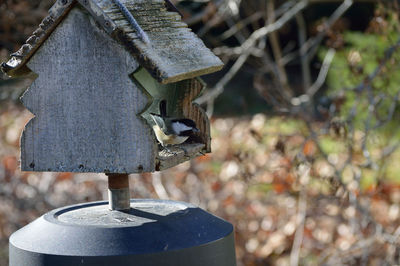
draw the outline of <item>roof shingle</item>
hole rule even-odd
[[[115,2],[111,0],[58,0],[49,12],[49,16],[45,18],[38,28],[19,51],[13,54],[7,63],[3,63],[2,68],[9,76],[17,75],[24,72],[26,63],[29,59],[74,6],[78,3],[86,9],[110,36],[122,44],[155,79],[162,83],[168,83],[175,82],[214,72],[220,70],[223,65],[219,58],[215,56],[181,19],[180,15],[176,12],[167,11],[164,0],[120,0],[129,11],[146,35],[150,42],[144,41],[130,22]]]

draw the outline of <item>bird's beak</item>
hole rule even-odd
[[[197,128],[193,128],[193,132],[197,132],[196,133],[201,131]]]

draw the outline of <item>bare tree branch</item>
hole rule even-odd
[[[311,98],[315,95],[325,82],[327,75],[336,52],[333,48],[330,48],[327,53],[323,61],[322,66],[317,79],[312,86],[307,89],[306,94],[307,94],[309,98]]]
[[[329,18],[326,22],[322,30],[316,36],[311,38],[305,43],[301,46],[299,50],[292,53],[287,54],[282,58],[283,64],[286,64],[294,59],[303,51],[304,54],[307,50],[307,56],[310,61],[314,57],[319,46],[328,31],[340,17],[342,17],[347,10],[353,5],[353,0],[345,0],[335,11]]]
[[[289,86],[287,74],[284,66],[281,62],[282,54],[281,47],[278,36],[276,31],[274,31],[270,33],[269,38],[276,63],[277,61],[278,76],[280,83],[281,88],[285,91],[285,95],[286,95],[291,98],[292,96],[292,92]],[[267,2],[268,25],[269,24],[273,24],[275,19],[275,11],[274,13],[275,7],[274,2],[275,1],[271,0]]]
[[[197,99],[196,102],[200,104],[212,102],[217,97],[222,93],[227,83],[234,77],[244,64],[247,60],[251,53],[252,48],[253,48],[258,40],[263,37],[281,28],[299,12],[307,6],[308,2],[307,0],[302,0],[292,8],[274,23],[261,28],[253,32],[251,36],[242,44],[240,48],[243,52],[233,65],[225,76],[215,85],[214,89],[205,94]]]
[[[300,194],[298,202],[298,210],[296,220],[297,225],[297,229],[294,238],[291,252],[290,257],[290,266],[295,266],[299,265],[299,261],[301,245],[303,241],[304,233],[304,225],[306,216],[307,206],[307,188],[310,178],[309,174],[310,170],[310,166],[302,165],[306,169],[302,169],[300,180],[301,185]]]
[[[299,30],[299,36],[298,36],[300,48],[300,53],[302,72],[303,80],[303,84],[304,90],[305,90],[311,86],[311,76],[309,59],[307,55],[307,52],[304,45],[306,41],[307,37],[307,27],[303,16],[301,12],[299,12],[296,16],[296,20]],[[280,59],[281,60],[280,64],[284,64],[283,60]]]

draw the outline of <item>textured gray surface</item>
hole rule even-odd
[[[196,207],[186,203],[174,202],[174,205],[167,201],[137,200],[132,200],[130,203],[132,210],[124,212],[118,211],[111,211],[108,209],[108,205],[102,204],[95,205],[85,208],[77,208],[64,212],[60,212],[59,215],[55,215],[56,220],[67,225],[95,226],[112,227],[128,227],[135,226],[137,227],[147,223],[157,222],[157,218],[164,217],[173,214],[178,217],[186,214],[189,208],[194,208]],[[146,216],[135,215],[134,212],[147,213]]]
[[[38,27],[26,41],[26,43],[16,52],[12,54],[10,60],[6,63],[1,63],[1,69],[10,76],[18,76],[27,74],[30,72],[26,65],[26,64],[31,57],[54,30],[58,24],[64,17],[73,7],[77,0],[58,0],[51,8],[48,15],[41,22]]]
[[[223,64],[218,57],[215,56],[181,19],[179,13],[167,11],[164,0],[120,0],[131,13],[148,37],[151,43],[144,43],[139,37],[138,33],[128,21],[116,4],[109,0],[94,0],[124,33],[124,41],[128,49],[132,49],[137,56],[139,62],[158,80],[163,83],[170,83],[214,72],[222,68]]]
[[[97,202],[68,206],[49,212],[16,232],[10,238],[10,266],[68,266],[75,265],[98,266],[120,265],[145,266],[235,266],[234,232],[231,224],[195,206],[182,202],[140,199],[131,201],[131,209],[125,213],[107,211],[107,202]]]
[[[169,150],[175,154],[170,153],[165,150],[161,150],[158,154],[157,159],[156,170],[159,171],[167,169],[175,166],[190,159],[194,158],[202,154],[199,152],[204,152],[205,145],[198,143],[186,144],[188,143],[182,143],[184,144],[172,146]]]
[[[21,75],[28,70],[24,67],[31,57],[57,26],[58,22],[65,18],[72,6],[83,6],[97,22],[99,26],[107,32],[111,37],[120,42],[129,53],[144,67],[149,71],[154,78],[163,83],[171,83],[214,72],[221,69],[223,64],[185,24],[178,13],[167,11],[164,0],[120,0],[128,11],[138,23],[139,27],[133,27],[121,10],[112,0],[58,0],[37,30],[22,48],[2,67],[10,76]],[[142,32],[147,37],[145,42],[139,37],[138,32]]]
[[[129,75],[137,69],[138,65],[129,53],[98,28],[89,16],[78,8],[74,8],[31,59],[28,64],[29,68],[39,75],[30,88],[23,96],[23,103],[36,117],[28,123],[21,139],[21,170],[46,171],[99,172],[130,173],[141,171],[153,171],[155,163],[156,143],[151,129],[138,114],[145,108],[149,100],[145,94],[135,85]]]

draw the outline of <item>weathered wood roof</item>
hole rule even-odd
[[[39,27],[20,49],[20,50],[13,54],[8,62],[2,64],[2,70],[11,76],[23,74],[27,71],[26,64],[31,57],[73,7],[78,4],[85,8],[105,31],[114,39],[123,45],[153,77],[162,83],[169,83],[191,78],[220,70],[223,64],[185,24],[177,12],[168,11],[165,4],[165,0],[120,0],[137,22],[146,35],[145,41],[132,24],[127,17],[113,0],[58,0],[49,11],[49,15],[43,20]]]

